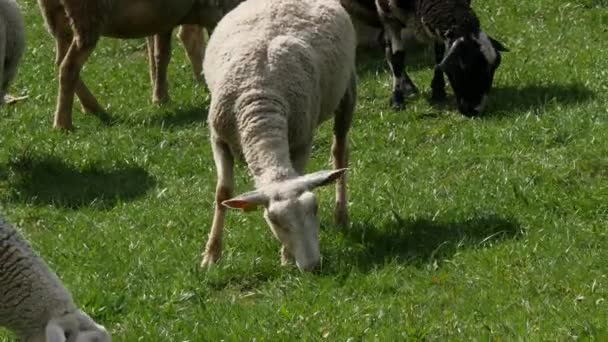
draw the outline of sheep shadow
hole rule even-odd
[[[589,101],[595,97],[595,93],[581,83],[573,83],[565,85],[540,85],[512,86],[499,86],[492,89],[490,96],[490,103],[486,111],[477,117],[484,118],[507,117],[531,111],[537,113],[542,109],[551,104],[571,105],[575,105]],[[457,110],[456,98],[450,91],[445,100],[438,102],[431,101],[430,94],[426,94],[427,100],[431,106],[435,111],[422,117],[433,117],[440,116],[440,113],[446,110]]]
[[[489,216],[472,219],[461,222],[439,222],[426,219],[406,220],[394,212],[394,219],[386,224],[379,226],[371,222],[354,224],[345,231],[346,241],[353,247],[343,256],[328,256],[329,263],[334,257],[339,264],[346,262],[362,271],[367,272],[391,262],[405,263],[419,267],[440,260],[452,257],[459,249],[468,248],[483,248],[502,241],[516,238],[521,235],[521,225],[513,219],[496,216]],[[338,269],[344,269],[346,265],[341,265]],[[330,270],[336,268],[329,265]]]
[[[492,89],[490,104],[486,116],[493,116],[498,115],[503,116],[508,113],[513,113],[531,111],[536,111],[552,104],[571,105],[576,105],[590,100],[595,97],[595,93],[583,84],[577,82],[568,84],[553,84],[545,85],[535,84],[520,86],[499,86]]]
[[[207,106],[203,107],[199,107],[191,106],[193,107],[182,108],[175,111],[164,112],[164,113],[153,115],[149,123],[151,126],[159,126],[167,128],[175,128],[187,126],[194,124],[200,124],[206,121],[208,113],[208,109]]]
[[[115,165],[109,170],[99,164],[90,164],[81,168],[68,164],[58,158],[46,157],[21,156],[9,162],[4,177],[9,185],[8,199],[17,202],[25,202],[37,205],[51,205],[58,208],[75,209],[83,207],[93,207],[101,209],[110,209],[120,202],[133,200],[143,195],[157,183],[152,176],[144,169],[138,166],[123,164]]]

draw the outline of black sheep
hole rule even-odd
[[[355,17],[363,19],[368,23],[374,23],[373,18],[377,18],[384,32],[386,58],[393,73],[393,93],[391,99],[392,106],[397,109],[403,109],[406,95],[418,93],[417,88],[404,70],[404,42],[400,32],[405,28],[414,30],[421,39],[434,41],[436,66],[431,86],[432,90],[431,97],[432,101],[441,101],[445,99],[445,84],[443,73],[447,75],[457,99],[459,111],[466,115],[475,115],[480,113],[485,107],[495,72],[501,61],[501,51],[508,51],[502,44],[481,31],[479,20],[470,5],[470,0],[341,0],[343,6]]]

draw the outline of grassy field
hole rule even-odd
[[[28,28],[28,51],[12,92],[30,99],[1,109],[0,118],[0,213],[16,224],[71,289],[79,305],[110,329],[115,341],[312,340],[352,341],[511,339],[539,340],[608,339],[608,35],[608,3],[604,0],[473,1],[486,30],[510,47],[497,74],[487,115],[476,119],[463,118],[453,107],[433,108],[428,104],[432,51],[424,48],[410,57],[408,71],[423,92],[401,112],[391,111],[388,102],[391,81],[380,52],[363,54],[360,59],[360,97],[351,137],[351,169],[349,173],[351,227],[341,232],[332,224],[333,190],[319,189],[323,270],[319,275],[300,274],[295,267],[281,268],[277,244],[258,211],[247,215],[232,211],[228,216],[224,257],[214,270],[202,273],[197,267],[211,220],[215,175],[205,120],[209,97],[204,87],[195,85],[184,52],[176,45],[170,71],[172,104],[159,108],[151,104],[143,40],[124,41],[103,39],[82,74],[114,119],[110,126],[74,107],[76,132],[66,134],[50,129],[57,88],[53,41],[45,29],[35,0],[22,0]],[[309,171],[330,167],[331,124],[326,124],[317,136]],[[237,167],[237,191],[248,191],[253,186],[244,166]],[[0,340],[11,340],[9,333],[0,332]]]

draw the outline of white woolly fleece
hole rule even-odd
[[[355,73],[356,34],[351,19],[338,0],[247,0],[225,16],[220,22],[209,40],[204,63],[204,75],[212,97],[208,120],[213,138],[224,142],[230,146],[234,154],[243,154],[251,171],[255,177],[257,185],[268,184],[294,175],[290,160],[290,151],[309,153],[314,129],[322,122],[332,117]]]
[[[26,336],[38,331],[44,331],[46,325],[52,318],[60,316],[64,313],[77,311],[71,295],[64,287],[53,271],[51,271],[43,260],[31,250],[30,246],[13,227],[0,218],[0,290],[0,325],[15,331],[20,336]]]

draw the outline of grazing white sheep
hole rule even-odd
[[[202,266],[208,266],[216,262],[221,254],[221,243],[226,207],[237,208],[247,211],[264,206],[264,216],[272,231],[282,244],[282,259],[284,264],[293,256],[299,269],[309,271],[320,263],[318,231],[317,201],[312,189],[337,181],[335,218],[344,227],[347,223],[346,179],[343,175],[347,166],[347,135],[350,127],[356,99],[356,78],[355,69],[356,35],[351,19],[338,0],[248,0],[241,4],[221,20],[209,40],[203,68],[206,82],[211,92],[211,101],[208,119],[213,152],[217,173],[215,213],[204,255]],[[334,117],[333,171],[324,171],[303,175],[311,150],[314,131],[319,124]],[[242,155],[255,180],[256,190],[233,198],[233,159],[234,155]]]
[[[25,48],[25,37],[23,17],[17,4],[14,0],[0,0],[0,105],[4,103],[4,98],[12,81],[17,73],[17,69]]]
[[[0,218],[0,290],[0,325],[9,329],[16,333],[22,341],[31,342],[57,342],[66,341],[89,342],[108,342],[112,339],[104,327],[95,323],[88,315],[77,308],[70,293],[63,285],[56,275],[39,256],[34,253],[28,244],[12,226]]]

